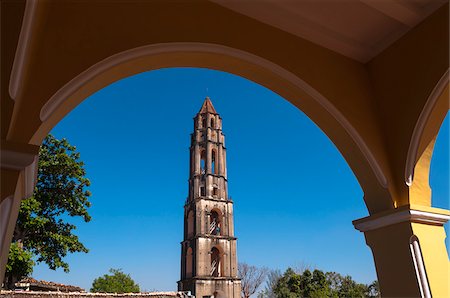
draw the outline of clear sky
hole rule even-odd
[[[340,153],[323,132],[303,113],[272,91],[245,79],[226,73],[203,69],[175,68],[148,72],[121,80],[92,95],[61,121],[51,132],[58,138],[66,138],[77,148],[86,164],[87,175],[91,182],[92,221],[87,224],[75,219],[78,226],[76,233],[91,252],[69,255],[70,273],[49,270],[45,264],[38,265],[33,273],[34,278],[76,285],[89,289],[93,279],[106,273],[109,268],[121,268],[139,283],[142,290],[175,290],[180,276],[180,244],[183,228],[183,205],[188,191],[189,149],[190,135],[193,129],[193,117],[198,111],[206,95],[210,97],[218,113],[222,116],[227,148],[229,192],[235,203],[235,229],[238,240],[238,259],[249,264],[284,270],[289,266],[298,267],[304,266],[351,275],[358,282],[371,283],[376,277],[372,256],[362,233],[355,230],[351,221],[369,215],[362,200],[363,193],[354,175]],[[437,141],[432,164],[431,183],[433,190],[433,206],[448,208],[449,153],[449,122],[447,116]]]

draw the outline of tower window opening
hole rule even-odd
[[[217,187],[213,187],[213,196],[217,196],[218,194],[218,188]]]
[[[206,191],[205,187],[201,186],[203,187],[200,187],[200,195],[202,196],[206,196]]]
[[[212,150],[212,162],[211,166],[212,172],[213,174],[217,174],[216,165],[216,154],[215,150]]]
[[[220,252],[215,246],[211,251],[211,268],[210,272],[211,276],[216,277],[220,277],[221,275],[221,267]]]
[[[203,174],[205,174],[206,158],[204,149],[201,153],[201,158],[200,162],[201,172]]]
[[[218,212],[214,211],[212,211],[210,215],[210,231],[209,229],[210,234],[215,235],[221,235],[221,221]]]
[[[214,119],[211,119],[210,124],[211,128],[214,128]]]
[[[202,122],[202,128],[206,128],[206,119],[203,119]]]
[[[203,159],[201,159],[201,171],[203,175],[205,172],[205,160]]]

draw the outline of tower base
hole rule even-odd
[[[194,278],[186,279],[178,282],[178,291],[188,291],[194,289],[193,295],[197,298],[241,298],[241,283],[240,279],[232,279],[225,277],[206,277],[204,278],[196,277]]]

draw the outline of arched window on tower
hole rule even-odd
[[[189,237],[193,237],[194,235],[194,213],[191,209],[188,213],[187,222],[187,236]]]
[[[206,122],[207,124],[206,119],[207,118],[203,118],[202,123],[202,128],[206,128]]]
[[[206,162],[206,153],[204,149],[201,153],[201,162],[200,160],[201,173],[204,174],[206,173],[206,168],[205,170]]]
[[[212,150],[212,163],[211,165],[212,173],[215,174],[217,173],[216,168],[216,154],[215,150]]]
[[[206,196],[206,190],[204,186],[201,186],[200,189],[200,196],[204,196],[202,197]]]
[[[220,277],[221,275],[221,260],[220,251],[215,247],[213,247],[211,251],[211,268],[210,272],[211,276],[216,277]]]
[[[192,249],[190,246],[187,250],[186,255],[186,276],[187,278],[192,277],[193,269],[193,262]]]
[[[212,118],[210,122],[211,129],[212,128],[214,128],[214,119]]]
[[[210,228],[209,230],[210,234],[215,235],[221,235],[221,217],[217,211],[213,210],[210,214]]]

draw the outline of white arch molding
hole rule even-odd
[[[341,125],[356,144],[364,156],[382,187],[387,188],[388,184],[387,180],[381,168],[370,149],[356,130],[336,107],[320,93],[304,81],[292,73],[272,62],[247,52],[221,45],[215,44],[188,42],[176,42],[174,43],[165,43],[155,44],[139,47],[118,53],[107,58],[97,63],[75,77],[55,93],[42,108],[40,112],[40,118],[43,123],[73,94],[86,83],[110,69],[126,62],[139,58],[170,53],[194,53],[217,54],[223,55],[235,58],[262,68],[276,75],[307,93],[312,98],[330,114],[334,117],[337,122]]]
[[[414,177],[414,170],[416,162],[417,162],[419,145],[422,138],[425,127],[438,100],[440,96],[446,87],[449,83],[449,68],[440,79],[430,94],[426,102],[424,107],[421,112],[414,128],[409,147],[408,149],[406,162],[405,167],[405,182],[408,186],[412,185]]]
[[[20,33],[16,51],[11,71],[9,87],[9,93],[12,99],[16,100],[17,97],[23,83],[23,76],[24,66],[27,62],[27,58],[29,57],[29,45],[31,38],[35,18],[37,1],[33,0],[28,0],[25,5],[25,9]]]

